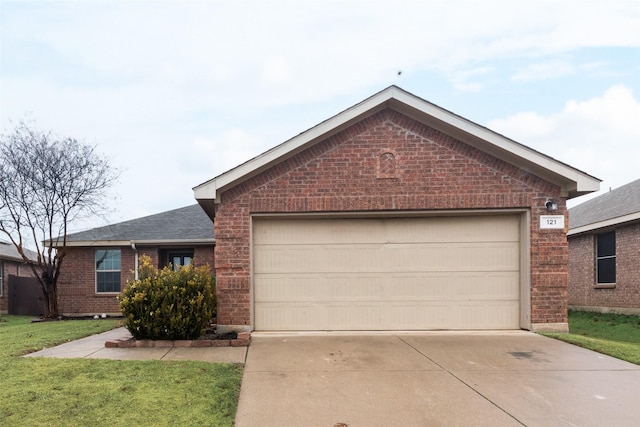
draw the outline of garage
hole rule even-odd
[[[409,217],[315,218],[303,217],[253,217],[252,255],[254,322],[256,331],[337,330],[444,330],[518,329],[520,325],[521,239],[522,214],[506,214]]]
[[[228,331],[425,330],[466,330],[523,329],[538,331],[567,331],[567,200],[599,190],[599,179],[394,86],[391,86],[242,164],[193,188],[196,200],[214,222],[218,330]]]

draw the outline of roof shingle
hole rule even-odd
[[[92,229],[67,235],[68,242],[122,241],[157,241],[194,240],[213,239],[214,237],[212,221],[198,204],[197,204],[123,222]]]
[[[592,199],[569,209],[569,230],[584,226],[640,212],[640,179],[637,180]]]

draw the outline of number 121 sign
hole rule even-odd
[[[564,215],[541,215],[540,218],[540,229],[563,229],[564,231],[565,226]]]

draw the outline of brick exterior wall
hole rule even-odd
[[[595,251],[595,234],[587,234],[569,237],[569,305],[578,309],[640,313],[640,223],[616,228],[616,282],[615,287],[600,287],[596,286]]]
[[[9,305],[8,292],[8,286],[9,275],[12,275],[20,277],[33,277],[33,273],[30,267],[23,263],[17,262],[12,260],[0,259],[0,263],[2,263],[2,274],[0,298],[0,313],[5,314],[8,312]]]
[[[58,285],[60,310],[64,315],[73,316],[90,315],[104,313],[114,315],[121,315],[115,293],[96,294],[95,269],[95,250],[104,248],[96,247],[70,247],[64,260]],[[135,252],[130,246],[110,247],[103,249],[121,249],[121,290],[125,287],[127,280],[133,279],[133,274],[135,262]],[[214,251],[212,246],[189,248],[194,250],[194,265],[198,266],[208,264],[214,274],[213,265],[213,255]],[[137,246],[139,256],[146,255],[150,256],[154,265],[160,265],[159,254],[161,250],[154,246]]]
[[[531,211],[531,323],[536,324],[567,323],[567,274],[568,248],[565,233],[561,230],[539,230],[539,216],[548,214],[544,205],[548,197],[559,201],[558,215],[566,215],[566,204],[559,187],[391,110],[384,110],[358,123],[220,194],[215,216],[216,246],[215,263],[217,282],[219,324],[249,327],[251,316],[250,277],[251,254],[250,249],[251,215],[257,213],[362,212],[404,210],[422,211],[508,208],[525,208]]]

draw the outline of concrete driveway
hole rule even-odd
[[[387,426],[638,426],[640,421],[640,366],[632,364],[528,332],[500,333],[427,333],[351,335],[283,335],[253,334],[247,358],[235,426],[326,426],[330,427]]]

